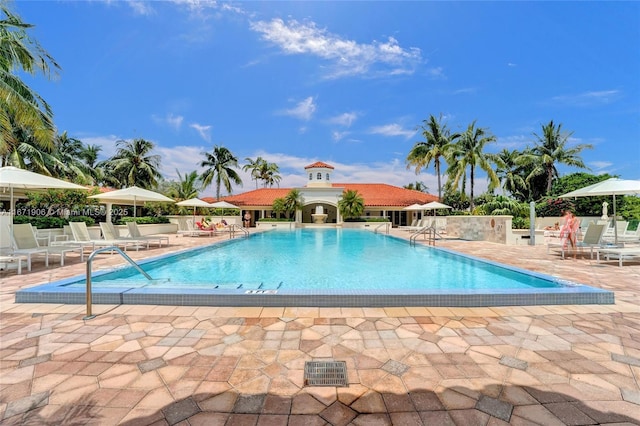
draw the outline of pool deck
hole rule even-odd
[[[627,261],[621,268],[616,261],[599,264],[585,256],[563,260],[555,253],[547,254],[544,246],[508,246],[481,242],[439,241],[437,245],[472,255],[614,291],[616,304],[464,308],[425,307],[351,308],[206,307],[135,305],[94,305],[95,319],[83,320],[85,305],[17,304],[13,300],[17,289],[85,273],[85,265],[72,253],[61,268],[55,258],[48,269],[36,259],[33,272],[0,272],[0,424],[17,424],[156,425],[454,425],[525,425],[640,424],[640,261]],[[304,386],[304,362],[309,361],[346,361],[348,387]],[[213,241],[210,237],[172,237],[170,246],[127,253],[135,260]],[[122,257],[102,253],[94,263],[94,270],[122,264]],[[407,232],[393,231],[397,236],[408,237]]]

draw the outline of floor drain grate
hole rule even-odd
[[[304,386],[335,386],[344,387],[348,386],[346,366],[346,362],[342,361],[319,362],[315,361],[310,361],[305,363],[304,372]]]

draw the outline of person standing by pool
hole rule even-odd
[[[560,231],[560,235],[563,240],[563,245],[566,249],[568,244],[570,244],[574,251],[574,258],[576,257],[577,241],[577,235],[579,228],[579,221],[570,210],[565,211],[563,216],[564,220],[564,223]]]
[[[251,214],[247,211],[244,215],[244,227],[246,228],[250,227],[251,223]]]

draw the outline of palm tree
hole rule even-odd
[[[80,154],[81,158],[84,160],[88,167],[95,168],[99,154],[103,147],[93,144],[95,145],[89,145],[83,146],[82,152]]]
[[[442,123],[442,116],[437,120],[432,114],[428,120],[423,120],[423,124],[420,127],[425,140],[416,143],[407,156],[407,169],[414,165],[416,174],[420,172],[423,167],[427,167],[433,161],[438,179],[438,197],[442,200],[441,167],[440,158],[446,158],[446,155],[452,144],[459,136],[458,134],[451,135],[446,125]]]
[[[267,163],[263,158],[259,156],[254,160],[248,157],[244,160],[248,162],[242,167],[243,171],[250,171],[252,179],[256,181],[256,190],[258,187],[258,182],[261,178],[261,172],[263,168]]]
[[[142,188],[149,189],[156,187],[161,176],[159,171],[160,165],[160,156],[151,154],[155,147],[154,143],[141,138],[138,138],[131,141],[119,140],[116,142],[117,150],[115,156],[105,162],[106,174],[110,174],[117,180],[114,184],[119,183],[119,187],[136,185]]]
[[[282,178],[279,172],[279,167],[274,163],[267,163],[265,167],[262,172],[261,177],[264,183],[264,187],[268,186],[273,188],[274,183],[279,183]]]
[[[93,180],[91,170],[82,160],[82,155],[84,147],[82,142],[75,138],[69,137],[66,131],[56,137],[55,142],[56,148],[54,152],[54,156],[57,160],[54,166],[55,174],[59,177],[68,179],[78,183],[91,183]]]
[[[533,166],[533,169],[527,177],[527,181],[530,181],[536,177],[543,177],[545,181],[545,190],[544,195],[549,195],[554,178],[558,177],[558,171],[555,164],[564,164],[584,169],[588,169],[579,155],[582,150],[594,147],[589,144],[579,144],[572,148],[567,148],[566,145],[573,132],[566,133],[562,131],[562,124],[556,125],[552,119],[548,124],[542,126],[542,135],[532,133],[536,138],[536,144],[531,150],[529,154],[524,154],[520,162]]]
[[[220,189],[223,184],[228,193],[232,193],[232,183],[242,186],[242,181],[239,175],[234,169],[239,167],[237,159],[227,148],[220,146],[214,146],[213,153],[202,153],[206,159],[199,164],[202,167],[208,168],[202,173],[201,178],[203,184],[202,188],[205,189],[215,181],[216,187],[216,200],[220,200]]]
[[[406,189],[413,190],[425,193],[428,193],[429,190],[427,186],[421,181],[416,181],[403,186]]]
[[[176,169],[178,180],[177,182],[172,182],[169,187],[168,196],[179,201],[195,198],[197,197],[201,187],[199,182],[200,178],[196,170],[192,171],[182,176],[178,170]]]
[[[340,200],[338,202],[338,208],[342,217],[345,219],[354,218],[360,217],[363,213],[365,208],[364,201],[363,197],[359,194],[357,190],[347,190],[342,193]]]
[[[502,189],[508,192],[521,201],[526,200],[527,184],[523,175],[523,168],[518,164],[518,160],[523,154],[517,150],[511,151],[504,149],[498,153],[490,156],[496,165],[496,174],[500,180]]]
[[[463,184],[463,193],[466,179],[466,168],[470,167],[470,210],[473,211],[474,207],[474,191],[475,169],[478,166],[487,173],[489,180],[489,190],[491,190],[499,185],[499,180],[495,172],[491,166],[491,157],[483,152],[485,144],[497,141],[495,136],[488,134],[486,129],[475,127],[476,121],[473,121],[468,127],[466,131],[461,134],[457,142],[454,144],[449,153],[448,163],[453,165],[447,171],[451,179],[451,188],[458,188],[461,179],[464,179]]]
[[[55,71],[61,69],[52,56],[41,47],[38,42],[30,38],[26,31],[34,26],[26,23],[9,9],[7,2],[0,2],[0,10],[4,16],[0,21],[0,155],[5,166],[7,158],[16,148],[20,141],[14,139],[14,126],[18,125],[31,130],[32,146],[41,149],[51,151],[53,147],[53,141],[55,133],[51,108],[42,97],[32,90],[14,73],[16,69],[34,75],[39,72],[50,78],[55,75]]]
[[[289,218],[290,213],[294,213],[299,210],[302,209],[304,202],[301,192],[297,189],[292,189],[284,198],[284,210]]]
[[[528,211],[528,206],[511,198],[501,195],[493,197],[490,200],[478,207],[479,213],[485,215],[511,215],[515,217],[523,217]]]

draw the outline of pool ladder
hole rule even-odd
[[[89,256],[87,260],[86,271],[86,316],[82,319],[87,320],[95,317],[92,313],[92,259],[98,254],[106,251],[117,252],[126,260],[139,272],[149,280],[153,280],[141,267],[119,248],[115,246],[107,246],[109,247],[104,247],[94,250]]]
[[[390,222],[387,222],[380,224],[374,228],[374,233],[377,233],[380,228],[385,227],[386,234],[389,234],[389,230],[391,226],[391,224]]]
[[[249,237],[250,235],[249,231],[245,228],[236,224],[231,224],[230,227],[230,238],[234,238],[235,234],[236,231],[243,232],[245,237]]]
[[[432,245],[435,246],[436,235],[440,235],[436,231],[435,227],[432,225],[428,225],[415,232],[410,236],[409,240],[410,244],[416,244],[417,238],[421,235],[423,235],[427,241],[428,245]]]

